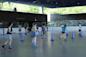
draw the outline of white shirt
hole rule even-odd
[[[79,24],[79,29],[81,29],[81,24]]]
[[[34,26],[33,24],[32,31],[36,32],[37,28],[35,24]]]
[[[41,32],[42,30],[42,28],[40,27],[38,27],[38,31]]]

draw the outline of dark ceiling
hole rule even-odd
[[[30,4],[36,5],[43,6],[51,8],[66,7],[77,6],[81,6],[86,5],[86,0],[4,0],[7,1],[19,3]]]

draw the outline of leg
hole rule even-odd
[[[13,39],[12,40],[12,35],[9,35],[9,49],[13,49],[11,47]]]
[[[2,48],[6,48],[4,47],[8,44],[9,40],[7,40],[4,44],[3,46],[2,44]]]
[[[8,38],[2,46],[2,48],[6,48],[4,47],[8,44],[9,40]]]

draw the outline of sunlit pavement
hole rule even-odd
[[[32,41],[34,38],[35,37],[31,37],[31,33],[27,33],[29,34],[27,36],[23,34],[24,41],[22,42],[20,41],[21,37],[20,39],[21,35],[20,37],[19,34],[13,34],[13,40],[12,49],[8,49],[8,47],[7,45],[5,49],[4,50],[1,46],[0,49],[0,57],[86,57],[86,38],[85,34],[86,34],[85,32],[81,32],[84,33],[83,36],[84,37],[79,37],[79,36],[78,32],[74,32],[75,34],[75,36],[73,40],[72,37],[72,32],[68,32],[68,37],[66,42],[61,40],[60,38],[61,34],[60,32],[56,31],[49,31],[45,34],[47,35],[41,36],[37,36],[36,39],[37,40],[36,43],[36,48],[35,46],[33,47]],[[4,41],[8,38],[7,35],[4,35],[4,38],[3,35],[1,35],[0,38],[1,39],[0,42],[0,46],[3,45]],[[51,41],[52,37],[54,41]]]

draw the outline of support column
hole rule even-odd
[[[39,13],[44,14],[44,6],[41,6],[39,9]]]

